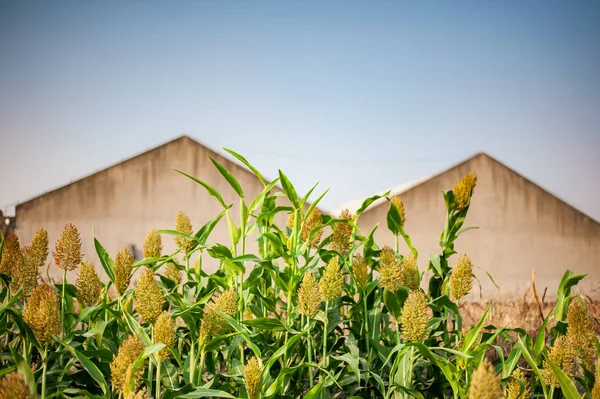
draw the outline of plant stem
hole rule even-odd
[[[156,398],[160,398],[160,388],[161,368],[161,360],[158,360],[157,363],[156,382]]]
[[[310,318],[308,318],[308,358],[309,362],[311,365],[311,367],[309,367],[309,373],[310,379],[309,383],[311,389],[312,388],[314,379],[312,367],[312,343],[311,326],[310,322],[311,322]]]
[[[325,368],[328,364],[327,347],[328,325],[328,309],[329,301],[325,301],[325,312],[324,323],[323,344],[323,362]]]
[[[202,384],[202,380],[203,372],[205,361],[205,356],[206,354],[204,348],[200,350],[200,365],[198,379],[198,384],[196,385],[200,385]]]
[[[195,340],[192,339],[191,342],[190,352],[189,356],[190,360],[190,372],[189,377],[190,383],[194,384],[194,380],[196,364],[195,359]]]
[[[47,362],[48,344],[46,344],[44,348],[43,361],[42,382],[42,390],[41,399],[45,399],[46,395],[46,382],[47,366]]]
[[[61,300],[61,324],[63,333],[63,337],[64,337],[65,327],[65,312],[66,302],[65,295],[66,275],[66,267],[63,271],[62,293]]]

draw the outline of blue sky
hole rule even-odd
[[[444,1],[194,2],[41,2],[7,0],[0,2],[0,158],[4,167],[0,177],[0,209],[116,162],[185,133],[216,149],[226,146],[242,153],[270,178],[282,168],[303,192],[317,181],[332,189],[322,205],[332,208],[344,202],[439,171],[479,151],[486,151],[594,218],[600,218],[600,1]]]

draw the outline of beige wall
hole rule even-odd
[[[24,245],[32,239],[36,229],[43,226],[48,232],[52,251],[56,240],[67,222],[75,223],[81,233],[85,258],[94,261],[97,269],[102,271],[93,244],[93,232],[112,257],[125,245],[135,245],[137,257],[142,257],[144,239],[151,229],[175,229],[175,215],[180,208],[189,215],[195,231],[222,211],[222,207],[203,187],[172,169],[178,169],[206,182],[221,193],[226,203],[236,202],[230,213],[236,224],[239,218],[239,206],[235,192],[210,162],[209,155],[231,171],[241,183],[249,203],[264,187],[253,174],[214,153],[187,137],[183,137],[86,178],[17,206],[17,233]],[[230,241],[225,218],[223,218],[208,241],[229,245]],[[170,253],[176,249],[172,236],[163,235],[164,253]],[[213,261],[205,267],[213,270],[217,265]]]
[[[479,230],[468,231],[457,240],[455,248],[460,253],[466,252],[476,266],[491,273],[501,290],[496,289],[483,270],[476,269],[476,273],[483,287],[483,297],[493,297],[506,293],[522,292],[530,286],[532,268],[536,274],[536,286],[540,294],[548,286],[548,297],[554,296],[560,279],[567,268],[579,273],[588,273],[588,277],[580,284],[584,292],[596,296],[600,295],[600,225],[486,155],[481,154],[415,187],[400,195],[404,203],[407,217],[405,228],[419,252],[419,266],[422,271],[427,267],[429,253],[440,253],[439,237],[443,227],[446,212],[441,189],[450,189],[463,175],[476,170],[478,181],[467,219],[463,227],[479,226]],[[385,221],[389,205],[385,204],[366,211],[359,219],[359,228],[367,231],[379,222],[379,227],[375,235],[380,246],[387,244],[393,246],[393,237],[387,229]],[[408,249],[401,239],[402,252]],[[457,256],[450,259],[450,264],[454,266]]]

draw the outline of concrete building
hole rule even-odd
[[[440,253],[439,238],[444,225],[446,211],[442,193],[442,189],[451,189],[460,178],[471,171],[475,171],[478,178],[470,208],[464,227],[479,226],[478,230],[468,231],[457,239],[455,249],[460,253],[468,253],[476,267],[475,272],[481,284],[484,298],[525,291],[531,284],[533,268],[537,287],[540,297],[547,286],[549,298],[555,296],[558,284],[566,269],[589,274],[579,285],[586,294],[600,296],[600,224],[488,155],[480,153],[439,174],[393,188],[390,197],[399,196],[404,204],[407,218],[405,228],[419,252],[418,263],[421,271],[426,269],[430,253]],[[379,223],[375,238],[380,247],[387,244],[393,247],[395,238],[387,228],[386,220],[389,204],[386,200],[380,200],[371,205],[359,218],[358,226],[366,233]],[[340,207],[336,212],[346,207],[355,212],[362,203],[362,199]],[[495,287],[487,275],[486,271],[492,275],[499,288]],[[408,249],[401,238],[401,250],[406,253]],[[452,267],[457,260],[455,255],[449,262]]]
[[[65,224],[70,222],[77,226],[81,234],[85,259],[95,261],[98,271],[103,272],[99,264],[93,242],[94,234],[113,258],[123,246],[130,245],[138,259],[143,257],[143,243],[148,232],[152,229],[174,229],[176,213],[181,209],[189,215],[195,231],[222,212],[223,207],[200,185],[173,170],[178,169],[206,182],[220,193],[227,204],[238,202],[238,196],[210,161],[209,156],[224,166],[237,178],[247,197],[252,199],[263,190],[263,185],[249,170],[214,152],[187,136],[183,136],[86,177],[22,203],[16,206],[16,233],[23,244],[29,243],[38,228],[43,227],[48,231],[51,251]],[[224,217],[212,233],[210,242],[230,243],[226,221]],[[170,253],[177,248],[171,236],[163,235],[163,253]],[[239,220],[239,206],[233,206],[230,212],[233,221]],[[215,268],[215,263],[210,263],[204,266]]]

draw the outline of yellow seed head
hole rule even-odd
[[[320,243],[323,233],[323,229],[318,230],[309,241],[311,231],[316,228],[322,225],[322,215],[319,209],[314,208],[311,212],[307,217],[304,224],[302,231],[302,240],[305,242],[309,242],[309,247],[316,247]]]
[[[208,339],[224,334],[229,330],[230,326],[228,322],[223,317],[217,313],[217,310],[227,315],[232,316],[237,312],[238,306],[238,296],[236,292],[233,288],[229,288],[218,297],[206,306],[204,316],[202,320],[200,332],[201,340]]]
[[[247,307],[244,312],[243,315],[243,320],[249,320],[254,319],[254,314],[251,309],[250,307]]]
[[[472,172],[463,177],[460,181],[456,183],[453,189],[454,196],[455,200],[455,207],[457,211],[461,211],[469,205],[472,194],[477,182],[477,178],[476,173]]]
[[[161,313],[164,302],[164,297],[154,277],[153,270],[149,268],[145,268],[140,277],[140,278],[135,287],[136,307],[138,313],[145,322],[153,323]]]
[[[596,362],[595,333],[593,327],[592,322],[582,302],[575,297],[571,302],[567,315],[567,323],[568,321],[567,333],[575,351],[582,361],[586,369],[595,374]]]
[[[29,254],[32,261],[37,267],[41,267],[45,265],[48,256],[49,250],[49,246],[48,235],[47,231],[42,228],[37,230],[30,246],[31,250],[30,254]]]
[[[117,356],[113,358],[113,360],[110,365],[112,380],[112,387],[119,393],[123,393],[124,389],[124,385],[127,380],[127,374],[128,368],[134,364],[145,349],[142,340],[137,336],[129,336],[122,344],[118,351]],[[145,368],[145,362],[135,373],[130,379],[133,378],[134,382],[133,387],[133,392],[137,389],[141,383]],[[132,370],[130,369],[130,374]]]
[[[425,295],[420,291],[411,291],[403,306],[402,313],[402,328],[401,333],[404,340],[408,342],[420,342],[427,338],[428,333],[427,329],[427,325],[431,317],[430,312]]]
[[[369,281],[369,273],[367,267],[365,259],[360,255],[355,255],[353,261],[353,265],[352,270],[354,278],[358,285],[363,291],[367,288]]]
[[[308,271],[303,275],[303,280],[298,291],[299,310],[302,315],[313,316],[318,312],[322,300],[319,285],[313,273]]]
[[[144,243],[144,258],[156,258],[161,256],[162,250],[162,241],[160,233],[156,230],[152,230],[147,236]]]
[[[149,397],[147,395],[147,389],[148,388],[144,387],[141,389],[136,393],[131,392],[128,394],[123,396],[124,398],[125,399],[149,399]]]
[[[404,206],[402,200],[398,197],[392,197],[391,202],[398,210],[400,214],[401,220],[401,226],[404,226],[406,219],[405,211]]]
[[[19,260],[15,258],[22,256],[20,245],[18,237],[14,234],[9,234],[6,238],[1,260],[0,267],[0,273],[10,275],[12,275],[13,264]]]
[[[79,233],[77,229],[73,224],[70,223],[65,226],[61,235],[56,243],[55,251],[53,253],[54,259],[57,267],[64,270],[73,270],[77,268],[82,259],[81,246],[81,241]]]
[[[25,247],[22,252],[15,254],[14,253],[11,274],[12,278],[10,285],[11,292],[15,293],[23,286],[25,296],[29,296],[31,293],[38,285],[39,269],[34,262],[36,261],[32,257],[32,252],[31,247]]]
[[[600,399],[600,376],[597,376],[596,379],[595,383],[592,390],[592,399]]]
[[[89,262],[83,262],[80,268],[76,282],[77,292],[77,298],[79,302],[84,308],[96,305],[99,301],[102,290],[102,284],[99,277],[96,272],[93,263]]]
[[[29,387],[24,378],[19,372],[15,371],[6,375],[0,379],[0,399],[32,399],[35,397],[31,395]]]
[[[548,359],[554,363],[555,365],[559,367],[570,377],[574,376],[575,360],[575,352],[571,338],[567,335],[560,335],[555,341],[553,346],[548,353]],[[544,360],[542,374],[545,383],[549,385],[559,387],[560,385],[548,363]]]
[[[256,399],[259,397],[260,393],[261,384],[262,368],[257,359],[253,356],[248,362],[245,367],[244,374],[245,383],[248,394],[249,399]]]
[[[502,397],[500,376],[496,374],[492,366],[486,358],[480,365],[479,368],[472,373],[468,394],[468,399],[497,399]]]
[[[171,352],[171,348],[173,348],[175,343],[176,326],[174,321],[167,311],[163,311],[158,317],[154,326],[154,339],[155,343],[162,343],[166,346],[158,352],[159,359],[164,360],[170,357]]]
[[[176,231],[189,235],[193,235],[192,225],[189,217],[181,210],[177,213],[176,222]],[[192,248],[193,244],[191,240],[181,237],[175,237],[175,241],[178,247],[187,254]]]
[[[352,239],[352,234],[353,228],[350,224],[340,222],[333,225],[332,240],[332,245],[333,249],[339,252],[344,255],[348,253],[353,244]],[[347,221],[353,222],[354,218],[353,214],[347,209],[344,209],[340,214],[338,219],[349,220]]]
[[[380,274],[379,281],[381,286],[389,291],[396,292],[398,289],[399,285],[402,285],[402,273],[400,265],[395,253],[389,246],[384,246],[381,251],[379,268],[378,270]]]
[[[328,263],[320,282],[319,287],[322,298],[326,301],[333,301],[340,297],[342,293],[344,278],[343,272],[340,268],[339,262],[337,257],[333,257]]]
[[[45,343],[49,342],[52,336],[60,334],[61,330],[60,303],[60,299],[53,288],[46,284],[42,284],[35,289],[25,304],[23,311],[23,317],[26,322],[34,333],[37,339],[41,343]]]
[[[505,397],[508,399],[529,399],[532,394],[531,388],[522,370],[516,367],[512,374],[512,378],[508,381],[505,392]]]
[[[419,289],[420,285],[420,276],[416,259],[413,253],[411,252],[403,258],[401,269],[401,285],[405,286],[411,290],[415,290]]]
[[[465,254],[461,254],[452,272],[450,279],[450,292],[453,297],[458,300],[468,294],[472,288],[473,282],[473,273],[472,271],[473,267],[470,258]]]
[[[133,269],[134,257],[129,247],[127,245],[120,251],[119,251],[115,259],[115,286],[119,294],[123,295],[129,286],[131,278],[131,274]]]
[[[178,285],[181,283],[181,272],[176,266],[174,263],[168,263],[166,267],[165,273],[165,277],[173,281]]]

